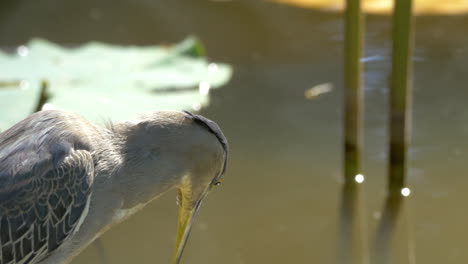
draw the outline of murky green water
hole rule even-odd
[[[229,85],[212,93],[212,105],[201,113],[219,122],[230,142],[232,152],[228,174],[222,187],[215,189],[204,204],[193,231],[183,259],[184,263],[200,264],[221,263],[229,264],[260,263],[336,263],[347,249],[342,247],[343,235],[340,225],[341,192],[342,92],[342,28],[340,15],[261,2],[213,1],[69,1],[49,0],[40,2],[4,0],[0,6],[0,44],[5,46],[20,45],[35,35],[68,45],[94,40],[123,44],[153,44],[179,41],[189,34],[197,34],[205,43],[211,59],[234,64],[234,76]],[[393,234],[392,263],[458,263],[468,262],[468,231],[465,227],[468,217],[465,202],[468,198],[468,176],[465,168],[468,157],[468,131],[467,90],[468,36],[464,27],[468,25],[468,16],[450,17],[419,17],[416,21],[415,75],[413,145],[410,150],[410,168],[408,182],[412,192]],[[380,220],[385,197],[387,134],[387,86],[389,63],[390,17],[367,17],[366,70],[366,117],[363,201],[361,210],[364,222],[358,237],[373,250],[376,230]],[[75,260],[73,264],[100,263],[104,253],[108,263],[169,263],[175,238],[176,216],[175,193],[170,193],[124,223],[105,234],[101,240],[103,251],[93,244]],[[324,82],[332,82],[336,89],[313,100],[305,100],[305,89]]]

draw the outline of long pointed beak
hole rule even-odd
[[[174,256],[171,264],[179,264],[181,259],[182,254],[188,239],[195,217],[200,207],[201,202],[205,195],[202,195],[195,203],[187,199],[182,195],[180,195],[179,205],[178,226]]]

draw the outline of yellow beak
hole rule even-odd
[[[195,216],[199,209],[201,204],[201,200],[203,199],[204,195],[194,204],[192,201],[188,201],[182,194],[181,196],[179,208],[178,223],[178,228],[177,232],[176,243],[173,260],[172,259],[172,264],[179,264],[181,257],[189,236]]]

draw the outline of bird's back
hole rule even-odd
[[[85,214],[94,177],[94,162],[91,154],[92,150],[86,131],[94,129],[78,116],[69,113],[58,111],[44,111],[32,115],[1,134],[0,135],[0,264],[16,264],[20,263],[31,264],[37,263],[60,246],[77,229]]]

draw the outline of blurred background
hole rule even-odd
[[[340,263],[343,236],[340,227],[342,173],[343,103],[343,3],[336,1],[302,1],[170,0],[104,0],[58,1],[2,0],[0,4],[0,46],[8,52],[28,43],[33,38],[41,38],[68,47],[75,47],[93,41],[122,45],[165,45],[179,42],[194,34],[205,45],[207,60],[227,64],[232,67],[232,76],[224,86],[209,92],[210,101],[198,112],[219,123],[229,141],[231,150],[228,173],[223,184],[209,195],[197,219],[184,255],[182,262],[195,264],[294,263]],[[421,1],[415,3],[416,10],[413,58],[414,70],[413,140],[409,152],[409,172],[407,182],[412,192],[392,234],[391,263],[462,263],[468,261],[468,229],[464,228],[468,218],[468,212],[463,205],[468,198],[468,176],[464,166],[468,157],[468,112],[466,108],[468,93],[468,36],[464,26],[468,26],[467,1]],[[388,130],[388,82],[390,66],[391,32],[390,1],[369,1],[380,8],[367,7],[364,62],[365,72],[365,145],[363,161],[365,179],[359,211],[362,217],[358,236],[369,250],[360,250],[355,259],[361,259],[372,250],[386,195]],[[177,210],[174,191],[154,202],[122,224],[109,231],[74,260],[73,264],[96,263],[169,263],[175,241]],[[0,64],[0,78],[6,66]]]

